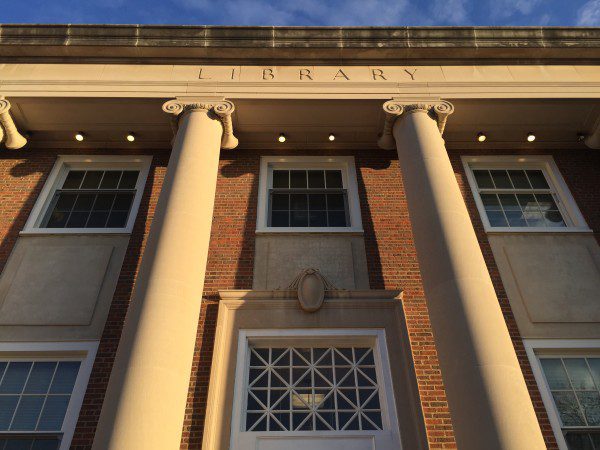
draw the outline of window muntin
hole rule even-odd
[[[347,194],[347,190],[344,185],[342,170],[338,169],[273,169],[270,182],[269,195],[269,209],[268,226],[277,228],[294,227],[349,227],[349,212]]]
[[[244,431],[340,431],[383,430],[379,387],[373,348],[367,347],[262,347],[250,346],[247,370],[248,380],[245,396],[246,413]]]
[[[49,450],[59,448],[63,432],[63,425],[82,361],[76,360],[0,360],[0,450],[17,449]]]
[[[551,186],[543,170],[530,168],[478,168],[472,168],[472,170],[477,190],[487,218],[491,227],[502,228],[563,228],[567,226],[565,217],[558,205],[558,196]]]
[[[600,450],[600,357],[540,357],[540,364],[560,420],[564,438],[569,450]]]
[[[70,169],[60,187],[56,189],[41,224],[41,228],[124,228],[127,224],[134,198],[136,194],[136,187],[140,173],[140,170],[76,170]]]

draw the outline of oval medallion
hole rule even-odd
[[[300,279],[298,283],[298,297],[301,307],[304,311],[311,312],[317,311],[323,304],[325,293],[325,286],[321,276],[315,270],[307,270]]]

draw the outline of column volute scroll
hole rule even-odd
[[[22,148],[27,144],[27,140],[24,136],[20,134],[16,126],[10,113],[11,103],[3,97],[0,97],[0,141],[4,140],[4,143],[7,149],[14,150]]]
[[[233,149],[237,147],[238,141],[234,134],[233,127],[232,115],[235,110],[235,106],[232,101],[220,98],[216,99],[193,99],[177,98],[163,103],[163,109],[166,113],[173,114],[176,118],[175,123],[176,127],[181,117],[192,112],[202,112],[211,115],[222,123],[223,131],[221,141],[221,147],[224,149]]]

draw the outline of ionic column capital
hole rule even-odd
[[[164,112],[175,115],[178,119],[191,112],[204,112],[208,114],[214,114],[221,122],[223,126],[223,132],[221,142],[221,147],[227,149],[234,149],[238,144],[238,139],[234,136],[233,129],[233,124],[231,116],[235,109],[233,102],[225,99],[206,100],[188,99],[173,99],[164,103],[162,108]]]
[[[3,97],[0,97],[0,142],[6,137],[4,143],[7,148],[12,150],[15,149],[19,149],[26,145],[27,139],[20,134],[10,114],[11,103]]]
[[[383,108],[385,115],[385,119],[382,132],[378,142],[379,147],[388,150],[394,150],[396,146],[393,135],[393,127],[395,122],[400,116],[412,113],[422,112],[427,114],[436,121],[440,134],[443,134],[448,116],[454,112],[454,108],[451,103],[443,100],[433,100],[429,99],[421,101],[393,99],[383,103]]]

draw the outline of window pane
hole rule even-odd
[[[109,215],[109,211],[101,211],[97,212],[92,212],[90,215],[85,228],[102,228],[106,227],[107,220]]]
[[[327,170],[326,173],[326,187],[330,189],[333,188],[343,188],[342,174],[341,171],[337,170]]]
[[[587,390],[595,388],[593,380],[584,358],[564,358],[563,360],[573,387],[576,390]]]
[[[65,226],[69,217],[69,213],[65,212],[53,211],[48,220],[48,222],[46,225],[47,228],[61,228]]]
[[[525,219],[527,220],[528,226],[533,227],[543,227],[545,226],[545,222],[544,217],[541,212],[527,211],[524,214]]]
[[[273,211],[272,214],[271,226],[274,227],[288,227],[289,225],[289,212],[287,211]]]
[[[508,172],[513,185],[517,189],[530,189],[531,187],[527,178],[523,170],[509,170]]]
[[[521,211],[516,195],[512,194],[499,194],[498,196],[501,204],[504,211]]]
[[[92,210],[99,211],[110,211],[112,207],[113,203],[115,199],[115,194],[98,194]]]
[[[85,174],[85,171],[69,171],[69,172],[62,187],[64,189],[78,189],[80,186]]]
[[[128,211],[112,211],[110,215],[106,225],[107,228],[121,228],[125,227],[126,223],[127,223]]]
[[[596,391],[581,391],[577,392],[577,396],[582,408],[583,408],[584,414],[589,426],[600,426],[600,394]]]
[[[103,173],[103,171],[87,171],[85,177],[81,186],[81,189],[98,189]]]
[[[596,387],[600,389],[600,358],[588,358],[587,360],[591,370],[592,375],[594,379],[596,386]]]
[[[487,214],[489,222],[492,227],[506,227],[509,225],[508,224],[504,215],[502,211],[488,211]]]
[[[10,429],[16,431],[34,430],[44,402],[45,396],[23,396],[20,401],[14,418],[12,423]]]
[[[574,393],[570,392],[552,392],[561,420],[564,426],[585,426],[585,422],[582,416],[576,399]]]
[[[8,438],[4,450],[30,450],[31,446],[34,440],[30,438]]]
[[[474,170],[473,172],[478,187],[481,189],[495,188],[488,170]]]
[[[137,181],[139,175],[139,171],[123,171],[121,179],[119,185],[119,189],[133,189],[136,187]]]
[[[290,209],[293,210],[308,210],[308,198],[307,194],[291,194],[290,197]]]
[[[56,362],[35,362],[32,369],[26,386],[24,392],[30,394],[46,394],[50,385],[56,366]]]
[[[506,170],[489,170],[496,188],[501,189],[509,189],[513,187],[511,183]]]
[[[329,226],[332,227],[346,227],[346,219],[345,212],[341,211],[330,211],[328,212],[328,216]]]
[[[308,187],[311,188],[324,188],[325,186],[324,171],[320,170],[309,170],[308,173]]]
[[[524,211],[531,211],[538,212],[539,210],[538,204],[533,194],[517,194],[517,198],[519,203],[521,207]]]
[[[549,187],[544,176],[543,172],[540,170],[527,170],[526,172],[529,179],[533,188],[538,189],[549,189]]]
[[[575,431],[569,431],[565,433],[565,439],[568,446],[568,450],[594,450],[590,440],[589,434]]]
[[[39,438],[35,440],[31,450],[59,450],[60,440],[53,438],[45,439]]]
[[[547,381],[550,388],[552,390],[570,389],[569,381],[567,375],[560,359],[556,358],[549,359],[543,357],[540,361]]]
[[[274,170],[273,173],[273,188],[282,188],[286,189],[289,188],[289,171],[285,170]]]
[[[94,203],[96,195],[94,194],[79,194],[75,202],[74,211],[90,211]]]
[[[545,210],[558,210],[558,208],[556,204],[552,195],[550,194],[536,194],[535,198],[536,197],[541,209],[544,211]]]
[[[90,212],[72,212],[68,220],[66,227],[69,228],[81,228],[85,227],[86,222]]]
[[[56,202],[55,209],[59,211],[71,211],[75,203],[77,196],[76,194],[64,193],[59,193],[58,198]]]
[[[106,171],[102,180],[100,184],[100,189],[116,189],[118,186],[122,171]]]
[[[293,227],[307,227],[308,225],[308,211],[291,211],[290,216],[290,226]]]
[[[290,188],[307,188],[307,175],[305,170],[297,171],[299,170],[291,170],[290,173]]]
[[[543,213],[546,221],[546,225],[550,227],[565,227],[566,225],[564,221],[560,212],[558,211],[547,211]]]
[[[11,421],[19,400],[19,397],[15,395],[11,396],[2,395],[0,398],[0,430],[8,430]]]
[[[326,210],[326,205],[325,194],[309,194],[309,209],[312,210]]]
[[[485,209],[488,210],[500,210],[500,204],[496,194],[481,194],[481,199]]]
[[[70,398],[70,396],[64,395],[59,396],[52,396],[47,399],[41,416],[39,424],[37,429],[41,431],[57,431],[61,430],[63,421],[66,413]]]
[[[53,382],[50,391],[51,394],[71,394],[77,375],[80,365],[80,361],[62,361],[64,362],[59,362]]]
[[[272,210],[288,210],[290,209],[289,200],[289,194],[273,194],[272,197]]]
[[[343,194],[328,194],[327,197],[327,206],[328,210],[344,211],[345,207],[344,198]]]
[[[32,365],[32,362],[11,362],[8,367],[0,386],[0,394],[20,394],[22,391],[26,380]]]
[[[508,221],[510,227],[527,227],[527,223],[524,217],[524,214],[520,211],[506,211],[505,214]]]
[[[129,211],[131,204],[133,200],[133,194],[127,193],[125,194],[117,194],[113,205],[113,210],[125,211]]]
[[[326,227],[327,225],[327,215],[326,211],[311,211],[309,214],[309,226],[312,227]]]

